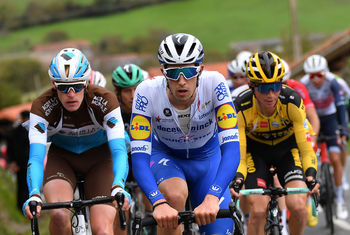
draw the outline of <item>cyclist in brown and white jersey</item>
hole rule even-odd
[[[39,202],[37,212],[40,216],[41,204],[40,190],[42,185],[45,198],[47,202],[59,202],[72,200],[76,181],[76,173],[82,174],[85,178],[85,189],[86,199],[121,192],[126,196],[122,210],[129,210],[130,195],[124,191],[125,182],[128,172],[127,154],[125,145],[123,121],[121,117],[119,104],[114,94],[100,86],[89,84],[91,68],[88,61],[82,52],[74,48],[67,48],[60,51],[52,60],[48,72],[54,86],[37,98],[33,103],[30,115],[30,127],[29,131],[30,151],[27,179],[29,191],[29,198],[22,208],[27,218],[32,219],[28,204],[31,200]],[[113,234],[113,223],[116,211],[112,205],[101,204],[90,206],[90,220],[93,234]],[[70,211],[63,209],[50,210],[50,234],[71,234]],[[44,160],[46,149],[47,137],[52,143],[49,150],[46,168],[44,173]]]

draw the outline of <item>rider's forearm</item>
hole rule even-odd
[[[309,121],[316,136],[318,136],[320,128],[320,121],[317,114],[316,109],[314,107],[310,107],[306,109],[306,115]]]
[[[117,139],[113,139],[109,141],[109,146],[112,154],[113,164],[113,170],[114,178],[113,185],[118,185],[122,187],[124,190],[125,184],[125,182],[129,171],[128,158],[127,152],[125,144],[125,139],[123,138],[119,138]]]
[[[29,196],[31,196],[36,193],[40,195],[40,191],[42,184],[43,180],[44,166],[44,161],[46,153],[46,145],[38,143],[32,143],[31,145],[30,143],[30,148],[29,159],[27,167],[27,183],[29,192]]]
[[[164,199],[164,197],[160,192],[158,188],[150,167],[150,155],[143,153],[133,153],[132,156],[132,162],[133,174],[138,184],[144,193],[150,201],[152,204],[158,200],[163,199]]]
[[[233,142],[229,142],[225,143],[221,146],[221,151],[222,155],[219,167],[218,168],[217,173],[212,185],[211,184],[208,194],[216,195],[219,199],[223,195],[228,185],[231,181],[235,175],[240,161],[240,146],[238,140]]]

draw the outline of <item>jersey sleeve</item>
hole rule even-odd
[[[124,127],[123,120],[121,116],[120,107],[118,107],[107,113],[104,117],[103,126],[106,131],[109,145],[111,151],[113,163],[113,170],[114,178],[113,185],[118,185],[124,188],[129,169],[127,151],[125,143],[124,131]]]
[[[42,117],[31,112],[30,114],[29,129],[29,138],[30,146],[29,155],[29,159],[27,167],[27,183],[30,197],[34,194],[40,194],[40,190],[42,185],[43,180],[44,168],[44,161],[46,153],[47,131],[48,126],[48,122]]]
[[[301,154],[302,162],[302,167],[306,175],[306,176],[310,176],[316,177],[317,167],[317,160],[315,152],[313,150],[311,141],[310,136],[309,128],[306,116],[304,105],[301,99],[299,104],[291,103],[288,104],[288,114],[290,119],[293,123],[293,127],[298,148]]]
[[[158,188],[150,168],[150,159],[152,143],[151,144],[152,128],[152,104],[150,88],[147,82],[143,82],[136,88],[135,95],[133,102],[130,130],[131,144],[131,150],[133,173],[136,180],[140,187],[152,204],[158,200],[164,198]]]
[[[216,119],[218,134],[219,142],[221,150],[221,159],[217,173],[212,185],[210,186],[209,193],[216,196],[220,198],[223,194],[225,190],[230,182],[234,178],[238,166],[240,161],[240,155],[239,138],[238,129],[237,116],[229,91],[228,87],[223,76],[218,73],[217,82],[214,86],[213,92],[212,90],[215,109]]]

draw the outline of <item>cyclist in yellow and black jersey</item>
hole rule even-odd
[[[275,168],[280,182],[283,187],[306,187],[306,181],[312,181],[316,178],[317,166],[317,160],[311,144],[310,133],[303,102],[297,93],[289,87],[282,85],[282,78],[284,74],[284,68],[280,58],[271,52],[264,51],[256,53],[249,59],[246,70],[250,83],[250,89],[240,94],[234,102],[237,109],[241,152],[241,161],[235,178],[239,181],[245,180],[245,188],[268,188],[272,180],[269,176],[269,170],[272,164]],[[290,195],[285,199],[291,214],[289,224],[291,234],[303,234],[307,220],[306,195],[302,194]],[[264,234],[265,215],[269,198],[265,196],[255,195],[247,197],[250,208],[250,217],[248,227],[248,234]],[[318,184],[311,190],[315,193],[318,189]]]

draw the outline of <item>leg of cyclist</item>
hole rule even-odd
[[[86,186],[85,188],[86,198],[89,199],[94,198],[99,196],[110,195],[110,188],[113,182],[114,178],[112,168],[112,159],[109,153],[108,144],[99,148],[92,150],[90,154],[91,158],[97,156],[99,160],[97,162],[95,159],[95,164],[86,172],[85,177]],[[94,205],[90,207],[90,222],[93,235],[94,234],[113,234],[113,227],[114,219],[116,216],[116,210],[111,202],[107,204]]]
[[[292,195],[288,195],[284,198],[286,198],[286,205],[290,212],[289,225],[289,229],[291,234],[296,235],[302,235],[304,231],[305,227],[307,223],[307,218],[308,214],[307,209],[307,194],[296,194]],[[294,180],[289,182],[285,185],[286,188],[291,187],[296,187],[300,188],[307,187],[305,182],[303,181],[298,180]]]
[[[341,219],[346,219],[348,216],[348,212],[345,206],[343,196],[342,181],[343,169],[341,161],[341,151],[340,147],[337,142],[337,135],[336,131],[338,130],[338,125],[337,120],[335,115],[331,115],[320,118],[321,124],[321,131],[326,137],[326,143],[328,147],[329,157],[331,164],[333,168],[333,174],[336,187],[336,216]]]
[[[167,179],[160,183],[158,187],[160,191],[164,196],[171,206],[178,211],[183,211],[185,206],[186,201],[188,194],[187,183],[181,178],[177,177],[173,177],[168,179]],[[161,228],[158,226],[157,228],[158,234],[162,235],[162,234],[166,235],[171,234],[181,234],[182,231],[181,226],[178,226],[176,230],[165,229]]]
[[[52,144],[51,145],[48,154],[46,168],[44,173],[43,190],[45,198],[47,203],[56,202],[72,201],[73,195],[76,182],[76,177],[74,171],[67,158],[72,157],[71,153]],[[49,226],[50,234],[72,234],[71,230],[70,211],[66,209],[55,209],[50,211],[50,222]]]
[[[245,186],[247,189],[260,188],[267,188],[272,183],[270,178],[269,167],[271,164],[268,164],[263,157],[256,153],[253,154],[247,151],[247,162],[249,162],[248,168],[248,172],[247,177],[245,182]],[[247,196],[248,201],[250,210],[250,214],[248,226],[247,231],[247,235],[260,235],[264,234],[264,227],[266,223],[266,213],[269,200],[270,202],[270,197],[266,196],[256,195]],[[249,141],[248,144],[252,143],[252,148],[253,150],[254,143]]]
[[[263,235],[264,233],[264,228],[266,221],[266,212],[268,203],[270,199],[268,196],[253,195],[249,196],[248,195],[248,200],[250,208],[250,215],[247,232],[247,235]]]
[[[151,169],[154,176],[157,182],[160,191],[172,207],[178,211],[183,211],[185,207],[186,200],[188,196],[188,187],[185,178],[184,174],[181,168],[175,160],[175,159],[170,156],[163,153],[156,154],[154,150],[154,153],[151,158]],[[164,229],[157,225],[157,233],[161,235],[169,235],[181,234],[182,230],[182,226],[179,226],[175,229]]]
[[[46,202],[58,202],[71,201],[73,198],[73,189],[71,185],[68,181],[60,179],[55,179],[48,182],[44,185],[43,190],[45,197]],[[49,226],[50,234],[54,235],[67,234],[71,234],[72,232],[71,230],[70,211],[66,209],[55,209],[49,211],[50,217],[50,222]]]

